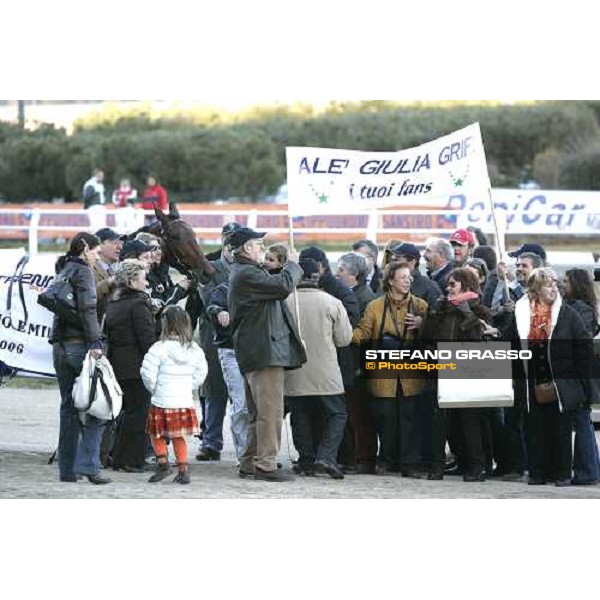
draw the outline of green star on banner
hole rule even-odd
[[[328,196],[324,194],[320,194],[322,195],[318,196],[320,205],[321,204],[323,204],[327,203]]]
[[[464,179],[456,179],[455,182],[455,187],[461,187],[463,184]]]

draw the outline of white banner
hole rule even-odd
[[[49,343],[52,327],[53,314],[36,303],[38,295],[47,288],[54,277],[54,269],[55,255],[36,255],[29,258],[25,255],[18,255],[2,252],[1,256],[0,273],[0,360],[9,366],[17,369],[50,376],[55,374],[52,357],[52,347]],[[22,270],[17,268],[22,258],[25,264]]]
[[[457,193],[483,201],[487,199],[490,186],[479,123],[475,123],[465,128],[417,147],[396,152],[367,152],[326,148],[288,147],[286,151],[287,163],[288,205],[291,216],[333,213],[342,214],[346,211],[409,205],[431,201],[432,205]]]
[[[516,189],[492,189],[492,196],[499,225],[509,234],[537,233],[560,234],[600,234],[600,192],[524,190]],[[457,219],[457,227],[465,228],[471,225],[486,231],[492,231],[492,220],[489,201],[480,199],[469,195],[456,194],[448,200],[445,208],[461,210],[465,213]]]

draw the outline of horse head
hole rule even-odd
[[[196,276],[207,275],[213,273],[214,269],[203,253],[198,244],[192,227],[186,222],[181,219],[175,203],[169,203],[169,213],[165,214],[160,208],[155,207],[155,212],[160,228],[159,234],[163,241],[163,250],[164,260],[179,270],[186,269]]]

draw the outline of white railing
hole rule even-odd
[[[428,236],[450,233],[455,228],[468,226],[471,217],[484,233],[491,234],[495,233],[490,210],[431,209],[424,208],[398,210],[374,209],[368,212],[362,211],[349,211],[340,216],[335,214],[307,216],[297,218],[320,219],[325,220],[329,217],[342,216],[360,216],[367,217],[366,227],[332,227],[327,225],[316,227],[304,227],[294,226],[294,233],[318,235],[325,233],[336,233],[347,234],[355,239],[367,238],[376,242],[381,233],[400,236],[407,233]],[[25,211],[21,209],[1,209],[0,215],[15,215],[28,218],[28,225],[0,225],[0,240],[4,231],[23,231],[27,233],[30,254],[37,254],[39,245],[39,232],[48,231],[72,234],[82,230],[82,226],[46,224],[41,223],[42,217],[55,215],[66,216],[85,216],[89,225],[89,212],[81,209],[66,210],[39,208],[32,208]],[[179,210],[182,219],[191,216],[221,217],[219,226],[193,227],[201,242],[208,235],[207,239],[216,240],[220,238],[222,225],[239,217],[245,217],[247,226],[256,229],[267,229],[269,233],[287,235],[290,227],[266,227],[260,224],[261,217],[286,217],[286,222],[289,223],[287,210],[276,209],[263,210],[251,209],[245,210],[223,208],[216,210]],[[450,219],[456,218],[455,227],[427,227],[423,228],[407,227],[383,227],[383,221],[385,216],[423,216],[428,217],[443,216]],[[511,217],[531,216],[531,211],[515,210],[496,210],[502,248],[506,232],[511,233],[509,222]],[[576,215],[580,218],[589,216],[579,210],[560,210],[535,210],[534,216],[550,217]],[[549,230],[547,226],[537,228],[528,228],[527,235],[573,234],[572,228],[568,227]],[[106,209],[106,216],[118,214],[118,209]],[[155,216],[153,211],[143,211],[145,215]],[[585,231],[582,233],[592,235],[599,232]]]

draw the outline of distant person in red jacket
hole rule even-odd
[[[145,210],[154,210],[155,207],[159,208],[164,212],[168,212],[169,206],[168,195],[166,189],[158,184],[154,176],[150,175],[147,179],[147,187],[144,192],[142,198],[142,208]]]

